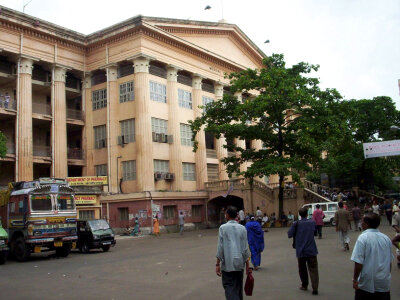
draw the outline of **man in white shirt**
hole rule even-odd
[[[368,213],[363,217],[362,226],[364,231],[357,239],[351,258],[354,263],[353,287],[355,290],[355,300],[366,300],[371,299],[390,300],[391,262],[393,258],[391,248],[391,240],[377,229],[380,223],[380,219],[378,215],[373,213]]]
[[[184,226],[184,215],[182,211],[181,211],[178,218],[179,218],[179,224],[180,234],[183,234]]]
[[[257,205],[256,218],[257,216],[257,220],[261,225],[263,214],[259,207]]]

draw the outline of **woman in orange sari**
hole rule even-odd
[[[153,233],[157,236],[158,236],[160,232],[159,228],[159,224],[158,217],[157,214],[153,220]]]

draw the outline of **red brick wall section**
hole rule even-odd
[[[154,200],[152,204],[160,206],[159,220],[161,225],[171,225],[178,224],[178,212],[183,211],[185,215],[185,223],[190,223],[205,222],[205,200],[199,199],[193,200]],[[134,218],[138,215],[140,226],[145,227],[150,226],[151,222],[150,207],[150,200],[118,202],[113,202],[109,203],[109,222],[111,227],[116,228],[125,228],[128,226],[134,226],[134,220],[125,221],[119,220],[119,213],[118,208],[128,208],[129,216]],[[165,219],[163,206],[175,206],[175,218],[171,219]],[[192,205],[202,205],[200,216],[192,217]],[[107,204],[102,202],[102,217],[107,219]]]

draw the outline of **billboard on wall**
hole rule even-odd
[[[97,196],[95,195],[75,195],[75,203],[78,204],[96,204]]]
[[[379,142],[367,143],[363,143],[364,155],[365,158],[373,158],[378,157],[393,156],[400,155],[400,140],[390,140],[392,141]]]
[[[67,177],[66,179],[69,183],[70,186],[86,186],[103,185],[107,185],[107,176],[88,176],[86,177]]]

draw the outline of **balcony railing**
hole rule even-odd
[[[83,115],[81,110],[71,109],[67,109],[67,118],[78,120],[83,120]]]
[[[33,156],[50,157],[51,157],[51,150],[50,146],[41,146],[33,145]]]
[[[150,74],[163,78],[167,78],[167,73],[166,69],[158,66],[152,65],[150,65],[149,72]]]
[[[185,85],[192,86],[192,79],[191,77],[180,74],[178,74],[177,81],[178,82]]]
[[[35,103],[33,103],[32,106],[32,112],[35,113],[47,115],[51,116],[51,106],[47,104]]]
[[[203,82],[202,85],[202,90],[207,92],[214,93],[214,86],[212,84],[206,83]]]
[[[15,143],[13,143],[7,142],[6,146],[7,150],[7,154],[15,154]]]
[[[77,159],[82,160],[83,158],[83,150],[78,148],[68,148],[68,152],[67,155],[68,159]]]
[[[217,155],[216,150],[212,149],[206,149],[206,157],[209,158],[217,158]]]
[[[0,108],[6,109],[10,109],[15,110],[17,109],[17,102],[13,99],[9,99],[7,102],[6,99],[3,97],[5,96],[0,96]]]

